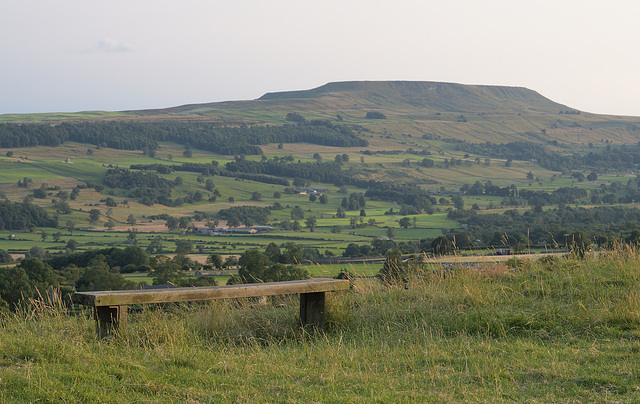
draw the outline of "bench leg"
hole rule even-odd
[[[96,332],[99,338],[101,339],[115,334],[126,327],[127,312],[127,308],[126,304],[121,306],[100,306],[94,307],[94,318],[96,322]]]
[[[325,307],[325,292],[318,292],[316,293],[308,293],[300,294],[300,317],[302,325],[306,328],[309,327],[319,329],[324,329]]]

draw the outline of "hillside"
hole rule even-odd
[[[336,99],[348,99],[366,108],[383,108],[400,107],[434,112],[479,113],[537,112],[556,113],[561,110],[569,110],[569,107],[554,102],[529,89],[518,87],[465,85],[452,83],[401,81],[385,81],[377,82],[356,81],[330,83],[311,90],[268,93],[261,97],[260,101],[293,100],[329,97]]]
[[[71,114],[1,115],[0,122],[45,122],[113,120],[160,121],[210,121],[232,126],[243,124],[257,125],[268,124],[283,125],[287,113],[296,112],[308,119],[325,119],[335,123],[359,125],[375,137],[396,139],[405,135],[435,139],[463,140],[478,143],[504,143],[525,141],[543,144],[555,141],[570,147],[592,143],[636,143],[640,138],[640,117],[621,117],[584,113],[551,100],[530,89],[515,87],[408,81],[353,81],[331,83],[309,90],[268,93],[256,100],[194,104],[162,109],[114,112],[87,112]],[[365,119],[368,112],[382,113],[387,119]]]

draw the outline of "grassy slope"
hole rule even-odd
[[[239,122],[282,124],[287,112],[299,112],[309,119],[319,118],[335,120],[339,113],[346,123],[360,124],[375,133],[410,134],[416,138],[426,134],[476,142],[489,141],[499,143],[524,140],[538,142],[556,139],[561,143],[574,144],[598,143],[602,138],[617,143],[636,143],[640,138],[640,119],[636,117],[620,117],[589,114],[573,115],[560,115],[559,112],[573,109],[554,102],[529,89],[516,87],[464,85],[450,83],[397,81],[399,82],[349,82],[331,83],[312,90],[270,93],[255,101],[242,101],[187,105],[164,109],[105,113],[6,115],[0,116],[0,122],[24,122],[57,121],[65,119],[137,119],[142,120],[165,119],[209,119],[225,121],[231,124]],[[387,116],[386,120],[364,120],[367,111],[381,111]],[[466,122],[458,122],[461,115],[465,116]]]
[[[479,273],[460,270],[453,276],[426,276],[409,287],[385,288],[375,283],[360,283],[354,292],[330,296],[328,333],[312,336],[302,333],[296,325],[297,299],[284,299],[265,306],[229,302],[156,311],[131,312],[129,328],[118,340],[96,342],[91,316],[68,317],[60,308],[42,306],[5,317],[0,326],[0,400],[4,402],[85,402],[93,399],[102,402],[143,401],[166,402],[303,402],[635,402],[640,400],[638,372],[639,332],[638,253],[621,251],[584,261],[560,260],[550,266],[532,263],[514,273],[499,265]]]

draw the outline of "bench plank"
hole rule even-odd
[[[86,292],[77,292],[72,295],[73,302],[91,306],[117,306],[133,304],[143,304],[209,300],[254,297],[293,294],[301,294],[349,290],[349,280],[319,279],[307,280],[250,284],[164,289],[144,290],[129,290]]]
[[[319,329],[324,327],[325,305],[325,292],[344,291],[350,289],[349,280],[321,279],[293,281],[251,284],[147,290],[126,290],[83,292],[77,292],[72,295],[72,302],[93,307],[96,330],[99,338],[104,338],[118,333],[122,328],[126,327],[127,315],[127,306],[131,304],[147,304],[224,299],[296,294],[300,294],[300,319],[304,328]]]

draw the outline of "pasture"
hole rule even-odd
[[[621,250],[581,260],[562,258],[545,262],[530,262],[514,272],[504,265],[489,266],[483,271],[460,268],[447,277],[434,273],[408,285],[386,286],[374,280],[359,280],[351,292],[331,295],[328,304],[328,328],[324,333],[308,334],[297,326],[298,298],[272,298],[266,305],[243,301],[141,307],[130,311],[127,330],[116,339],[97,342],[92,317],[88,311],[71,311],[58,302],[34,301],[33,308],[4,315],[0,328],[0,400],[6,402],[84,402],[88,401],[221,402],[253,401],[272,402],[602,402],[638,402],[640,385],[637,376],[638,325],[636,292],[639,286],[635,268],[640,264],[636,250]]]

